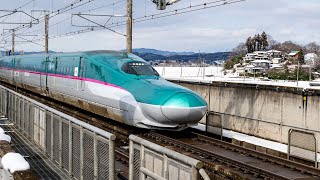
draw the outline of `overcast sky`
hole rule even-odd
[[[247,37],[263,31],[269,34],[276,40],[281,42],[290,40],[303,45],[314,41],[320,44],[320,0],[246,0],[244,2],[178,15],[134,24],[133,35],[133,48],[151,48],[174,51],[199,51],[206,52],[229,51],[241,42],[245,41]],[[94,32],[50,40],[50,49],[56,51],[77,51],[101,49],[109,49],[116,50],[125,49],[125,37],[106,30]],[[62,7],[75,0],[35,0],[35,2],[21,9],[27,12],[33,9],[45,9],[54,10]],[[134,18],[152,14],[159,13],[150,1],[152,0],[134,0]],[[95,2],[54,18],[50,22],[51,25],[55,23],[71,16],[71,13],[75,13],[101,6],[110,2],[116,2],[119,0],[95,0]],[[90,13],[103,14],[125,14],[125,2],[121,2],[115,6],[109,7],[95,11],[90,11]],[[50,28],[50,34],[53,35],[75,30],[82,29],[80,28],[71,26],[71,20],[67,20],[66,22]],[[1,9],[12,9],[16,8],[30,0],[2,0]],[[17,45],[17,49],[22,49],[26,51],[40,51],[44,49],[42,46],[30,44]],[[168,8],[167,11],[180,8],[186,7],[190,5],[190,0],[181,0],[180,2]],[[43,23],[23,33],[33,32],[41,36],[43,33]],[[211,2],[214,0],[191,0],[191,4],[194,5],[206,2]],[[15,19],[21,22],[25,20],[23,14],[10,19],[6,19],[6,21]],[[125,33],[125,27],[119,27],[115,29],[121,33]],[[0,26],[0,27],[1,28],[13,28],[13,25]],[[105,19],[97,19],[97,21],[105,22]],[[118,18],[117,22],[125,19]],[[82,20],[77,22],[83,24]]]

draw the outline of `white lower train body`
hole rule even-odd
[[[191,119],[189,115],[199,111],[197,115],[202,117],[207,107],[191,108],[180,108],[177,113],[177,109],[164,108],[158,105],[151,105],[137,102],[132,94],[123,88],[110,84],[92,79],[52,74],[47,75],[43,73],[20,70],[15,70],[7,68],[0,68],[0,78],[12,83],[20,84],[24,87],[31,87],[39,93],[49,96],[57,100],[74,105],[89,111],[126,124],[142,128],[164,129],[173,130],[181,130],[198,123],[198,120],[193,122],[188,121],[185,119]],[[171,113],[174,118],[181,115],[179,122],[173,122],[167,119],[163,114],[163,112]]]

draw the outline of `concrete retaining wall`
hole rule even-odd
[[[287,143],[288,139],[288,132],[290,128],[314,131],[319,139],[320,135],[320,100],[318,91],[302,89],[298,89],[290,87],[282,87],[257,85],[247,84],[214,82],[216,83],[204,83],[190,82],[172,81],[174,82],[198,92],[208,103],[210,112],[212,111],[224,114],[223,123],[224,128],[276,141],[283,143]],[[200,122],[205,123],[205,119]]]

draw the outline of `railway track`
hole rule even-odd
[[[218,140],[199,134],[185,131],[180,133],[164,132],[157,132],[136,128],[115,122],[106,118],[95,114],[55,100],[49,99],[44,96],[40,96],[29,91],[24,90],[8,84],[2,84],[9,88],[69,115],[90,124],[117,135],[116,144],[116,168],[119,179],[127,179],[129,166],[129,154],[127,149],[128,143],[128,138],[130,134],[136,134],[146,139],[176,151],[200,160],[204,162],[206,170],[212,179],[217,177],[231,179],[293,179],[298,177],[303,178],[320,178],[320,170],[301,164],[262,153],[229,143]]]
[[[182,134],[177,135],[170,133],[163,135],[156,132],[148,132],[140,136],[144,138],[171,149],[200,160],[204,162],[206,171],[210,173],[210,177],[214,179],[217,173],[226,178],[233,179],[287,179],[308,178],[320,179],[320,170],[301,164],[277,157],[262,153],[236,145],[215,139],[199,134],[191,132],[180,135]]]
[[[124,180],[128,179],[129,169],[129,151],[122,147],[127,147],[129,142],[129,135],[135,133],[139,130],[141,133],[141,130],[113,121],[101,116],[95,114],[91,112],[85,111],[81,109],[55,100],[44,96],[40,96],[36,94],[31,91],[27,91],[23,89],[2,82],[0,84],[17,92],[35,100],[39,102],[49,106],[59,111],[69,115],[77,119],[97,127],[106,131],[114,134],[117,138],[115,142],[116,143],[115,152],[115,160],[116,160],[115,164],[117,173],[117,177]]]

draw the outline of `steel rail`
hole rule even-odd
[[[185,142],[159,134],[155,132],[143,131],[140,129],[134,134],[139,134],[146,137],[146,139],[151,139],[158,144],[164,143],[170,146],[179,148],[179,149],[184,151],[190,156],[197,157],[204,162],[206,167],[205,169],[215,173],[215,174],[219,174],[215,168],[217,163],[223,166],[226,166],[226,169],[234,170],[243,174],[250,174],[254,177],[272,178],[276,177],[282,179],[288,179],[285,177],[274,173],[263,168],[256,167],[249,164],[216,154],[207,149],[204,149],[200,147],[191,145]],[[67,104],[59,102],[55,100],[49,99],[45,96],[40,96],[22,88],[18,88],[17,86],[6,83],[6,86],[32,98],[76,118],[80,120],[91,124],[100,128],[116,134],[118,140],[120,140],[119,144],[126,144],[128,140],[128,136],[133,132],[129,130],[137,128],[128,127],[124,125],[118,126],[113,123],[107,123],[105,118],[99,116]],[[195,133],[190,133],[189,131],[188,135],[193,135],[197,139],[192,141],[204,144],[209,144],[213,146],[221,147],[229,151],[234,151],[241,155],[249,155],[252,157],[257,158],[264,162],[267,162],[276,166],[288,168],[297,173],[298,171],[302,174],[308,174],[308,175],[320,177],[320,170],[308,166],[269,155],[257,152],[253,150],[218,140]],[[122,149],[118,146],[116,150],[117,159],[126,163],[128,156],[127,152]]]
[[[243,156],[244,154],[248,158],[259,158],[261,162],[270,164],[272,166],[277,166],[288,169],[292,172],[298,173],[304,175],[314,177],[312,176],[320,177],[320,170],[298,163],[290,161],[266,154],[260,153],[253,150],[242,147],[208,137],[200,136],[192,141],[197,142],[195,146],[189,143],[193,140],[188,139],[188,142],[156,133],[157,132],[149,132],[151,133],[144,134],[143,137],[147,138],[159,143],[164,143],[170,146],[172,146],[184,151],[184,153],[191,154],[195,157],[203,161],[206,169],[213,170],[212,166],[215,166],[214,162],[219,162],[223,165],[226,165],[231,168],[242,171],[246,174],[250,174],[255,177],[271,178],[284,179],[290,179],[292,175],[285,176],[277,172],[255,166],[255,164],[251,164],[246,161],[241,161],[230,157],[226,157],[220,154],[216,153],[209,149],[206,149],[200,146],[207,145],[211,145],[216,146],[225,150],[235,152]],[[220,142],[215,144],[210,142]],[[198,136],[200,134],[193,134]]]
[[[44,104],[54,110],[55,112],[58,111],[74,118],[81,123],[87,123],[91,126],[94,126],[106,131],[114,134],[116,138],[115,140],[116,142],[115,153],[116,157],[115,158],[117,162],[124,165],[128,165],[129,159],[129,153],[118,146],[125,144],[126,141],[128,141],[129,133],[128,128],[126,129],[115,125],[111,123],[106,122],[106,118],[101,117],[90,112],[85,111],[70,105],[57,101],[41,95],[36,94],[32,92],[4,82],[0,80],[0,86],[3,86],[21,94],[33,100]],[[124,169],[124,174],[119,174],[121,179],[126,179],[128,176],[128,170]],[[101,133],[103,134],[103,132],[99,132]]]
[[[198,136],[199,140],[203,141],[210,144],[217,146],[223,146],[223,147],[233,151],[236,151],[250,155],[253,157],[259,158],[263,160],[264,161],[269,161],[272,163],[279,164],[279,165],[288,167],[292,169],[295,169],[299,171],[308,173],[312,175],[319,176],[320,178],[320,170],[311,166],[307,166],[307,165],[285,159],[267,154],[261,153],[257,151],[250,149],[237,145],[230,143],[222,141],[206,136],[196,133],[191,133],[193,134],[197,136]]]

